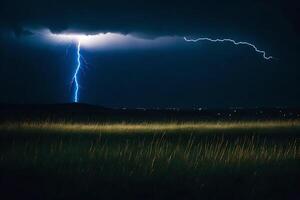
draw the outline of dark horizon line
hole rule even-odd
[[[193,111],[197,110],[201,111],[202,110],[260,110],[265,110],[274,109],[278,110],[282,109],[295,110],[300,110],[300,106],[256,106],[248,107],[240,106],[220,107],[198,106],[199,107],[193,106],[195,107],[173,107],[175,106],[165,107],[154,106],[152,107],[145,107],[139,106],[135,107],[127,106],[129,107],[123,106],[104,106],[96,104],[83,103],[69,102],[71,103],[66,102],[62,103],[6,103],[0,102],[0,107],[10,106],[8,107],[17,106],[29,106],[27,107],[34,106],[74,106],[78,107],[81,106],[99,108],[105,109],[122,110],[126,109],[131,110],[193,110]]]

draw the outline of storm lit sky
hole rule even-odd
[[[163,108],[168,107],[191,108],[197,107],[216,108],[239,107],[300,107],[300,77],[299,58],[300,48],[298,16],[299,5],[288,4],[278,0],[271,3],[264,3],[260,1],[211,1],[207,2],[195,1],[139,1],[135,2],[65,1],[42,1],[30,0],[25,2],[3,1],[0,7],[0,77],[0,103],[65,103],[72,102],[74,91],[72,78],[76,65],[76,55],[78,38],[81,42],[82,68],[78,76],[80,84],[80,102],[111,107],[143,107],[148,108],[159,107]],[[237,47],[230,43],[214,43],[207,41],[192,43],[184,41],[183,37],[196,38],[200,37],[219,38],[229,38],[239,41],[248,41],[276,59],[266,60],[251,48],[243,45]]]

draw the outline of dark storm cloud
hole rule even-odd
[[[166,35],[195,37],[230,38],[240,41],[248,41],[277,59],[266,61],[251,48],[244,46],[238,48],[230,43],[216,44],[205,42],[194,44],[178,39],[172,45],[146,49],[106,49],[100,52],[83,48],[82,53],[91,65],[88,70],[80,74],[80,101],[110,107],[118,106],[139,107],[183,107],[204,106],[208,107],[253,106],[299,106],[300,98],[299,58],[300,50],[298,15],[299,6],[291,2],[276,0],[267,2],[262,0],[228,1],[215,0],[173,1],[153,0],[125,1],[99,1],[35,0],[1,0],[0,5],[0,75],[0,102],[19,103],[43,103],[70,102],[73,92],[71,83],[75,62],[75,46],[70,44],[44,44],[40,37],[24,37],[45,28],[57,33],[64,31],[85,33],[116,32],[150,39]],[[12,30],[18,38],[12,37]]]
[[[233,32],[245,33],[249,34],[258,33],[262,34],[271,30],[278,30],[289,27],[294,30],[297,30],[296,20],[297,16],[295,6],[285,6],[281,1],[263,2],[258,0],[254,1],[219,1],[215,0],[205,1],[160,1],[156,0],[148,1],[94,1],[88,0],[84,1],[54,0],[47,0],[9,1],[5,0],[0,8],[1,24],[2,28],[12,29],[18,34],[26,33],[24,27],[45,27],[56,33],[69,29],[79,32],[91,33],[102,32],[110,32],[131,33],[133,32],[142,37],[148,37],[166,35],[201,34],[220,35],[220,31],[225,34],[232,35]]]

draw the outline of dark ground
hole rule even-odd
[[[178,109],[174,108],[166,109],[161,109],[157,108],[153,109],[147,109],[141,108],[137,109],[117,108],[107,108],[86,104],[80,104],[74,103],[72,104],[23,104],[25,105],[20,104],[16,105],[12,104],[0,104],[0,122],[9,121],[27,120],[42,121],[48,120],[51,121],[67,121],[90,122],[110,122],[114,121],[118,122],[123,121],[131,122],[150,121],[155,122],[168,121],[230,121],[253,120],[255,121],[260,120],[291,120],[300,119],[300,108],[252,108],[248,109],[240,108],[216,109],[194,108],[196,109]]]
[[[7,199],[232,199],[289,199],[294,200],[300,197],[299,185],[300,175],[299,142],[300,130],[298,126],[294,127],[265,129],[255,128],[219,130],[196,130],[164,131],[156,133],[123,133],[121,129],[117,133],[96,132],[90,133],[82,130],[52,129],[50,124],[57,122],[78,124],[87,122],[91,123],[118,122],[168,122],[173,121],[182,123],[192,121],[207,121],[211,122],[224,121],[259,121],[263,123],[270,120],[291,121],[299,119],[300,110],[294,109],[246,109],[210,110],[134,110],[110,109],[81,104],[59,105],[0,105],[0,199]],[[38,127],[42,123],[50,123],[49,128],[35,129],[25,129],[18,125],[24,123],[36,123]],[[200,158],[199,164],[196,158]]]

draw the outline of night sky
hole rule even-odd
[[[36,33],[41,29],[57,34],[65,33],[92,34],[112,32],[141,39],[148,44],[139,45],[133,42],[123,43],[107,43],[104,47],[94,48],[82,47],[81,52],[88,64],[79,74],[80,86],[80,102],[111,107],[128,107],[163,108],[168,107],[191,108],[197,107],[216,108],[241,107],[300,107],[300,45],[299,6],[296,2],[251,0],[243,1],[199,1],[85,1],[47,0],[11,1],[3,0],[0,4],[0,103],[65,103],[72,102],[74,87],[71,83],[76,64],[76,43],[57,43],[45,40]],[[204,41],[196,43],[189,43],[182,40],[184,36],[191,37],[230,38],[239,41],[249,41],[276,59],[266,60],[252,49],[246,46],[235,46],[230,43],[215,43]]]

